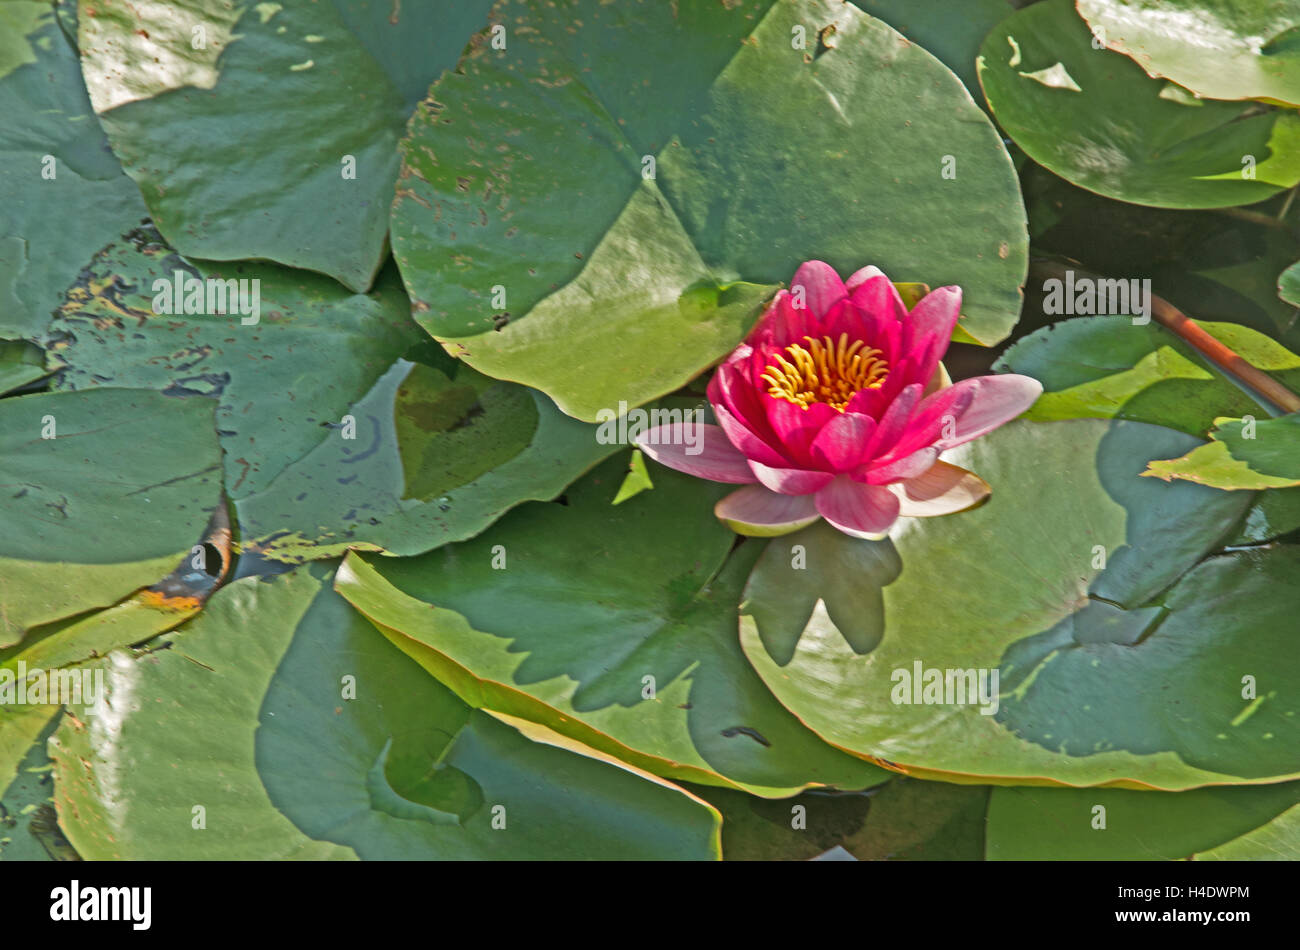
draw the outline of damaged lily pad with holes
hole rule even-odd
[[[1044,0],[1017,11],[988,34],[980,53],[979,79],[997,122],[1032,159],[1075,184],[1111,198],[1164,208],[1210,208],[1259,202],[1300,182],[1300,118],[1292,111],[1265,109],[1256,104],[1201,100],[1148,74],[1122,54],[1093,48],[1093,37],[1071,0]]]

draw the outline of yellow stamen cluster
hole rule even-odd
[[[847,333],[841,333],[836,343],[828,335],[818,339],[806,335],[807,347],[796,343],[785,347],[785,355],[775,354],[776,363],[765,368],[762,377],[769,385],[769,392],[772,396],[789,401],[805,409],[812,403],[826,403],[842,413],[857,390],[881,387],[888,374],[887,362],[879,358],[881,351],[870,347],[860,340],[850,341]]]

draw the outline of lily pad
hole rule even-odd
[[[0,395],[25,386],[47,375],[52,371],[46,368],[43,350],[38,347],[22,341],[0,341]]]
[[[916,780],[900,777],[864,793],[840,793],[812,790],[788,799],[768,800],[717,787],[695,787],[696,791],[723,812],[722,847],[725,861],[811,860],[835,848],[858,860],[979,860],[983,859],[985,814],[989,793],[987,788]]]
[[[53,743],[60,812],[73,815],[68,834],[87,859],[173,856],[179,858],[389,858],[716,857],[718,818],[711,808],[681,791],[594,759],[530,742],[509,727],[463,705],[391,645],[329,589],[328,571],[313,567],[267,580],[247,578],[220,590],[205,613],[176,635],[171,648],[137,657],[119,650],[104,660],[110,704],[109,713],[62,726]],[[148,810],[148,822],[131,820],[121,805],[130,802],[131,812]],[[108,744],[98,737],[111,721],[117,741]]]
[[[880,645],[864,656],[854,650],[823,609],[814,610],[790,663],[779,666],[765,650],[756,612],[742,617],[741,638],[746,654],[775,696],[828,742],[911,774],[990,783],[1110,785],[1179,789],[1210,783],[1269,783],[1300,774],[1291,686],[1300,674],[1285,644],[1297,598],[1283,579],[1300,565],[1300,549],[1283,545],[1200,560],[1234,528],[1249,497],[1138,477],[1147,460],[1193,438],[1161,427],[1134,423],[1075,420],[1051,423],[1014,422],[954,452],[951,462],[978,473],[994,487],[986,506],[949,517],[902,520],[889,539],[902,564],[902,574],[883,591],[885,630]],[[1261,703],[1242,700],[1242,677],[1258,677]],[[808,570],[828,570],[810,548]],[[770,584],[768,598],[780,598],[780,587]]]
[[[1169,79],[1202,97],[1221,100],[1266,99],[1300,106],[1300,4],[1292,0],[1264,3],[1253,0],[1077,0],[1078,12],[1108,47],[1130,56],[1150,75]]]
[[[1214,441],[1197,447],[1179,459],[1151,461],[1145,474],[1166,480],[1180,479],[1225,490],[1251,490],[1300,487],[1300,414],[1291,414],[1277,419],[1254,420],[1222,418],[1215,420],[1216,429],[1209,434]]]
[[[516,510],[483,535],[422,557],[393,560],[348,556],[335,584],[339,591],[402,649],[469,703],[535,721],[655,774],[779,797],[816,784],[858,789],[882,781],[883,772],[821,742],[776,702],[746,663],[735,640],[736,603],[760,546],[747,540],[732,552],[736,537],[712,516],[712,507],[727,488],[667,471],[657,472],[655,489],[611,507],[626,465],[625,456],[611,459],[565,492],[564,503],[534,504]]]
[[[982,40],[993,27],[1011,12],[1012,6],[1005,0],[965,0],[956,4],[943,0],[862,0],[854,4],[865,12],[880,19],[934,55],[955,73],[974,97],[981,96],[975,65]]]
[[[1119,418],[1153,423],[1204,436],[1218,416],[1264,415],[1262,404],[1231,382],[1181,338],[1155,323],[1134,326],[1131,317],[1092,316],[1065,320],[1016,341],[994,364],[1000,370],[1030,375],[1044,384],[1044,393],[1024,417],[1036,421],[1076,418]],[[1300,388],[1300,357],[1256,330],[1230,323],[1197,321],[1204,330],[1258,368],[1267,371],[1288,386]]]
[[[1256,833],[1300,800],[1300,781],[1242,788],[1208,787],[1173,794],[1112,789],[995,788],[988,804],[987,857],[991,860],[1181,860]],[[1300,858],[1300,850],[1274,856]]]
[[[46,751],[47,740],[58,724],[59,706],[25,707],[15,718],[9,706],[0,715],[0,767],[12,763],[9,768],[0,768],[0,861],[80,860],[58,827],[53,801],[52,765]]]
[[[1230,543],[1233,547],[1266,543],[1300,529],[1300,488],[1277,489],[1259,493],[1240,526],[1238,533]]]
[[[400,359],[348,413],[356,429],[336,432],[279,476],[266,490],[241,500],[237,508],[244,539],[243,554],[287,564],[332,557],[354,548],[408,556],[477,534],[512,507],[527,500],[553,498],[582,473],[620,447],[598,440],[599,429],[564,416],[544,394],[513,384],[491,380],[444,356],[441,369]]]
[[[262,263],[194,264],[177,255],[152,227],[142,226],[105,247],[80,274],[50,327],[51,352],[66,365],[54,388],[85,391],[97,387],[148,387],[176,397],[197,394],[218,397],[217,427],[223,439],[226,491],[236,500],[265,488],[285,467],[331,437],[331,428],[389,367],[423,335],[409,318],[409,304],[393,268],[384,271],[371,294],[351,294],[323,276]]]
[[[1269,822],[1241,836],[1195,856],[1195,860],[1226,860],[1231,861],[1254,860],[1300,860],[1300,806],[1293,806]]]
[[[685,382],[728,352],[751,327],[767,297],[806,257],[821,257],[846,273],[872,262],[898,280],[964,287],[963,333],[989,346],[1006,336],[1018,313],[1028,240],[1013,166],[994,129],[951,72],[924,50],[851,5],[816,0],[624,5],[570,0],[551,6],[506,1],[493,8],[492,29],[476,36],[456,72],[445,74],[411,120],[392,220],[394,251],[421,324],[451,351],[485,373],[541,388],[568,413],[591,421],[600,409],[644,402]]]
[[[433,79],[452,66],[469,33],[483,24],[489,0],[399,5],[352,0],[319,3],[297,0],[236,6],[224,0],[150,0],[129,4],[97,4],[93,16],[80,16],[79,43],[86,86],[102,125],[128,174],[137,182],[158,228],[183,255],[214,260],[262,258],[331,275],[356,293],[369,289],[386,254],[387,218],[398,167],[397,144],[411,109]]]
[[[1149,77],[1140,66],[1118,53],[1095,49],[1087,24],[1076,14],[1072,0],[1045,0],[1017,11],[989,34],[980,52],[979,75],[988,103],[1000,125],[1032,159],[1075,184],[1112,198],[1156,207],[1205,208],[1255,203],[1300,182],[1300,117],[1288,111],[1260,110],[1257,104],[1204,101],[1171,93],[1166,82]]]
[[[1281,299],[1295,307],[1300,307],[1300,261],[1288,267],[1280,276],[1278,282],[1278,292]]]
[[[44,330],[64,291],[96,250],[137,224],[148,212],[134,183],[124,175],[96,121],[82,83],[76,49],[63,32],[49,3],[6,0],[0,7],[0,114],[7,118],[0,129],[0,204],[5,210],[0,222],[0,337],[34,338]],[[75,226],[51,226],[51,222],[75,222]]]
[[[57,705],[6,705],[0,706],[0,790],[7,788],[14,779],[32,744],[47,726],[58,709]]]
[[[214,401],[203,398],[172,398],[150,390],[114,389],[99,392],[39,394],[0,399],[0,483],[8,486],[0,495],[0,606],[0,647],[16,642],[28,628],[92,608],[107,606],[166,575],[200,538],[221,496],[220,453],[213,427]]]
[[[226,508],[222,504],[214,513],[206,533],[184,557],[172,572],[161,580],[107,608],[33,628],[18,645],[0,651],[0,670],[18,670],[21,662],[29,669],[57,669],[104,655],[117,648],[142,643],[181,624],[198,613],[211,594],[226,577],[231,564],[229,523]]]

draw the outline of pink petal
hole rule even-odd
[[[811,494],[822,488],[834,478],[834,474],[827,472],[785,468],[773,468],[751,459],[748,464],[758,481],[772,491],[787,495],[806,495]]]
[[[637,435],[633,441],[646,455],[669,468],[712,481],[737,484],[753,483],[755,479],[743,453],[734,447],[720,427],[701,423],[673,423],[653,428]]]
[[[951,438],[942,438],[935,444],[943,450],[965,443],[1011,420],[1030,408],[1042,392],[1042,384],[1031,377],[1015,374],[1005,374],[964,379],[943,393],[963,387],[973,394],[965,410],[956,417],[955,430]]]
[[[825,403],[813,403],[805,408],[783,399],[764,394],[763,399],[768,420],[784,453],[798,464],[809,466],[813,464],[810,448],[812,442],[826,424],[839,414],[835,409]]]
[[[876,277],[885,277],[884,272],[874,265],[868,265],[853,273],[845,282],[846,289],[851,293],[855,288],[869,280]]]
[[[904,321],[904,347],[910,352],[919,348],[923,340],[937,336],[945,341],[949,339],[960,315],[962,299],[961,288],[954,286],[945,286],[933,290],[918,302]]]
[[[790,467],[791,461],[783,456],[778,450],[739,421],[722,404],[712,404],[712,408],[720,426],[724,431],[731,443],[747,458],[776,468]]]
[[[922,386],[918,384],[912,384],[903,388],[889,405],[882,416],[871,440],[864,450],[864,458],[870,460],[880,458],[890,451],[906,431],[910,417],[920,401]]]
[[[898,517],[900,506],[899,498],[888,488],[876,485],[863,485],[845,476],[841,475],[814,496],[817,511],[835,528],[854,537],[877,540],[885,535]]]
[[[797,270],[791,282],[791,293],[795,293],[798,287],[803,287],[806,306],[816,317],[821,317],[829,312],[832,306],[847,296],[846,288],[836,271],[827,263],[817,260],[804,262]]]
[[[853,304],[868,313],[893,322],[906,320],[907,309],[897,289],[889,279],[882,274],[858,282],[850,288],[850,299]]]
[[[860,476],[855,473],[853,477],[858,481],[868,484],[882,485],[914,478],[922,475],[935,464],[940,451],[933,447],[925,447],[906,456],[869,467]]]
[[[948,427],[950,431],[955,431],[956,419],[966,410],[973,398],[973,390],[964,380],[956,384],[943,388],[924,399],[914,412],[904,435],[882,461],[888,461],[908,455],[924,447],[935,445]]]
[[[759,485],[750,485],[726,496],[715,505],[714,515],[739,534],[768,537],[791,533],[817,520],[818,516],[812,495],[784,495],[771,492]]]
[[[749,364],[738,362],[724,364],[718,368],[708,386],[707,392],[710,403],[715,407],[721,405],[729,411],[736,421],[768,443],[774,445],[778,442],[768,422],[762,401],[763,392],[755,389],[749,378]]]
[[[765,346],[774,346],[779,349],[803,339],[804,335],[816,335],[820,328],[818,316],[809,306],[794,308],[792,294],[780,289],[747,340],[753,348],[760,349]]]
[[[863,454],[876,427],[876,421],[869,416],[846,411],[829,421],[821,430],[813,441],[810,447],[813,459],[834,472],[845,472],[858,466],[865,459]]]
[[[990,495],[991,487],[975,474],[957,466],[939,460],[923,474],[915,478],[889,486],[900,499],[900,516],[925,517],[942,515],[964,510],[977,505]]]

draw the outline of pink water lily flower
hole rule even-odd
[[[676,470],[714,481],[747,485],[719,501],[714,513],[741,535],[784,535],[823,517],[838,530],[858,538],[881,539],[898,518],[948,514],[979,504],[991,491],[975,474],[939,459],[941,452],[979,437],[1024,412],[1043,391],[1033,378],[1011,374],[976,377],[951,384],[941,363],[960,312],[961,290],[953,285],[929,292],[909,313],[893,283],[876,267],[864,267],[845,281],[824,261],[808,261],[796,271],[789,291],[780,291],[748,339],[730,354],[709,382],[708,396],[719,425],[687,422],[658,427],[638,435],[636,442],[648,456]]]

